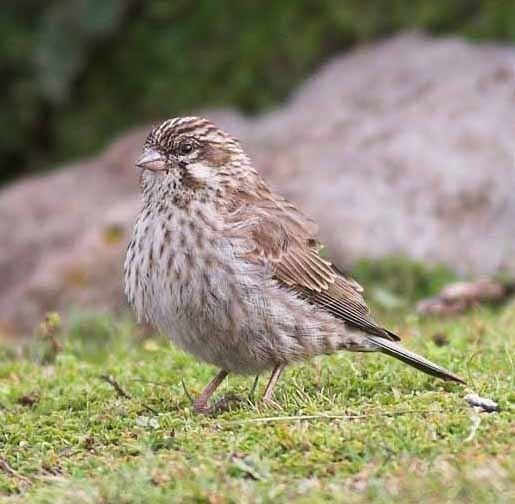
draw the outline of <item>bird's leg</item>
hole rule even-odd
[[[195,413],[211,414],[215,412],[214,408],[217,406],[209,406],[208,404],[209,400],[213,394],[226,377],[228,374],[228,372],[222,369],[217,374],[209,383],[202,392],[199,397],[195,400],[193,404],[193,408]]]
[[[276,406],[276,404],[272,398],[274,389],[286,365],[281,364],[276,366],[273,370],[269,380],[266,387],[263,397],[263,403],[272,406]]]

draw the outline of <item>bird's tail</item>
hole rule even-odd
[[[449,371],[414,353],[404,348],[397,343],[394,342],[381,337],[373,336],[368,336],[366,337],[384,353],[396,358],[430,375],[435,376],[444,380],[454,381],[465,384],[465,381],[460,378]]]

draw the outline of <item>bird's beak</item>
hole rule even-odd
[[[136,162],[136,166],[141,168],[150,170],[155,171],[161,171],[166,170],[166,161],[164,157],[155,149],[150,148],[146,149]]]

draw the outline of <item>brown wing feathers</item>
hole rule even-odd
[[[284,251],[275,263],[274,271],[278,278],[288,285],[299,285],[316,292],[320,292],[329,288],[336,278],[336,274],[332,269],[330,263],[321,258],[316,251],[307,249],[301,251],[298,244],[292,244],[289,250]]]
[[[246,209],[249,215],[245,218],[254,223],[249,230],[255,248],[249,255],[250,260],[258,260],[264,256],[272,266],[275,278],[281,282],[292,292],[316,306],[323,309],[352,326],[373,335],[392,340],[399,340],[398,336],[378,326],[370,316],[368,308],[361,294],[362,288],[353,279],[348,279],[335,268],[331,263],[320,256],[321,244],[312,237],[316,232],[316,225],[308,219],[291,204],[277,197],[254,200]],[[239,219],[246,217],[239,214]]]

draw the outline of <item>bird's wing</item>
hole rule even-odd
[[[231,214],[245,227],[245,236],[251,241],[251,251],[246,254],[246,258],[253,262],[261,262],[271,266],[274,277],[294,294],[323,309],[354,327],[371,334],[393,340],[399,340],[398,336],[377,325],[371,316],[362,295],[363,289],[358,283],[338,270],[327,260],[320,255],[322,244],[314,238],[318,227],[297,209],[294,205],[269,192],[265,192],[257,198],[247,198],[246,202],[242,204]],[[240,203],[246,199],[239,197]]]

